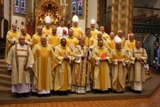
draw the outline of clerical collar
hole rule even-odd
[[[22,47],[26,46],[23,44],[23,45],[19,43],[18,45],[21,47]]]
[[[66,47],[67,46],[64,47],[60,44],[61,47],[65,49]]]
[[[48,46],[47,45],[47,42],[44,46],[41,42],[40,44],[44,47]]]
[[[75,37],[71,36],[73,37],[69,36],[67,37],[73,39]]]
[[[122,49],[123,48],[119,49],[116,48],[117,51],[121,51]]]
[[[12,32],[17,32],[17,30],[14,31],[13,29]]]
[[[96,29],[95,28],[91,28],[92,31]]]
[[[91,35],[87,35],[88,38],[91,38]]]
[[[20,33],[23,35],[21,36],[26,36],[26,32],[25,34]]]
[[[103,49],[104,47],[105,46],[100,47],[99,45],[98,47],[99,49]]]
[[[130,42],[134,42],[134,40],[129,40]]]

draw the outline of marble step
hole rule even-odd
[[[7,65],[5,64],[0,64],[0,69],[4,69],[7,70]]]
[[[4,59],[0,59],[0,64],[6,64],[6,63]]]
[[[6,74],[0,74],[0,82],[2,80],[11,81],[11,76]]]
[[[1,69],[0,67],[0,74],[4,74],[10,76],[11,76],[11,72],[10,72],[5,69]]]
[[[0,86],[0,94],[11,94],[11,87],[8,87]]]
[[[11,81],[1,80],[0,81],[0,86],[2,86],[10,88],[11,86]]]

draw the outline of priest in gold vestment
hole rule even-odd
[[[11,80],[12,88],[12,93],[16,93],[16,97],[18,98],[24,96],[24,97],[28,97],[28,93],[29,93],[31,89],[30,86],[30,69],[31,69],[34,62],[33,55],[31,50],[29,46],[27,45],[25,45],[25,40],[24,36],[20,36],[19,39],[19,43],[13,46],[10,51],[7,59],[7,63],[12,66]]]
[[[94,39],[98,38],[97,37],[98,31],[95,27],[96,22],[95,19],[91,19],[90,22],[90,24],[91,34]]]
[[[54,48],[60,44],[60,37],[57,32],[57,28],[58,27],[54,26],[52,28],[52,33],[51,33],[47,36],[48,44],[49,44]]]
[[[128,38],[129,39],[125,41],[124,49],[125,47],[125,49],[130,51],[131,50],[134,48],[135,48],[135,43],[134,34],[132,33],[130,33]]]
[[[74,15],[72,19],[73,23],[73,27],[70,28],[73,29],[74,33],[73,31],[73,35],[78,41],[80,38],[82,34],[83,36],[83,31],[81,27],[78,26],[79,19],[77,15]]]
[[[109,37],[109,36],[105,31],[105,30],[104,26],[100,26],[100,30],[102,33],[102,35],[103,39],[107,40]]]
[[[90,48],[91,51],[95,46],[96,44],[96,40],[92,37],[90,28],[86,28],[85,33],[85,47],[86,45],[89,49]]]
[[[73,62],[74,60],[73,64],[72,79],[72,87],[71,91],[73,92],[80,93],[78,94],[87,93],[85,92],[90,91],[90,77],[89,73],[90,74],[88,70],[87,71],[88,64],[87,66],[88,55],[88,51],[89,51],[87,47],[83,44],[85,44],[85,39],[83,38],[80,39],[80,44],[77,46],[75,48],[73,54],[74,52],[73,57],[74,57]]]
[[[131,54],[132,56],[131,58],[132,62],[131,60],[132,65],[131,66],[130,79],[129,79],[131,83],[131,88],[134,92],[141,93],[142,89],[142,83],[145,82],[145,69],[144,67],[147,61],[147,54],[145,49],[143,48],[141,48],[141,42],[137,40],[136,43],[136,47],[131,50]]]
[[[124,48],[125,42],[125,40],[124,35],[122,30],[118,30],[117,35],[116,36],[120,37],[122,41],[121,42],[122,48]]]
[[[17,30],[17,25],[16,24],[12,24],[12,29],[7,32],[6,40],[6,44],[5,55],[5,61],[7,61],[8,54],[12,46],[13,46],[17,43],[18,43],[19,32]],[[9,72],[11,69],[11,68],[9,65],[8,68]]]
[[[6,52],[5,59],[6,57],[7,58],[7,54],[12,46],[16,43],[18,42],[19,32],[17,30],[17,25],[16,24],[12,24],[12,29],[7,32],[6,41]],[[6,59],[6,60],[7,60],[7,59]]]
[[[98,40],[102,39],[103,41],[103,46],[106,47],[107,46],[106,41],[102,36],[102,32],[100,31],[98,31],[97,38],[95,40],[95,47],[98,46]]]
[[[32,48],[37,44],[41,43],[40,42],[40,40],[43,35],[42,31],[42,27],[40,26],[38,26],[37,31],[32,37]]]
[[[33,73],[34,73],[32,92],[37,92],[39,97],[46,95],[50,95],[50,90],[53,90],[53,72],[52,72],[54,68],[53,63],[54,65],[54,58],[53,60],[54,56],[54,52],[51,45],[47,44],[47,39],[45,35],[41,37],[41,42],[38,44],[34,46],[32,50],[35,62],[33,66]]]
[[[114,32],[110,32],[110,36],[106,41],[106,45],[110,53],[113,49],[115,49],[115,45],[114,38],[115,37]]]
[[[79,40],[75,37],[73,36],[74,32],[74,30],[73,29],[69,29],[68,36],[66,37],[67,43],[67,47],[68,47],[73,51],[76,45],[77,46],[79,44]]]
[[[98,46],[96,46],[92,52],[92,56],[96,63],[95,62],[93,66],[94,68],[93,74],[94,72],[93,81],[93,89],[95,89],[101,92],[108,92],[108,89],[111,88],[110,72],[109,65],[109,52],[105,46],[104,47],[103,41],[104,40],[100,39],[98,41]]]
[[[129,56],[126,50],[122,48],[121,43],[122,42],[121,37],[120,39],[117,35],[114,40],[116,44],[116,48],[111,51],[110,56],[110,62],[112,65],[112,87],[113,91],[120,93],[123,93],[125,91],[125,87],[126,77],[127,68],[126,68],[129,63]]]
[[[42,30],[43,35],[46,35],[47,36],[52,32],[51,23],[52,20],[51,20],[50,16],[46,16],[44,20],[45,24],[45,26]]]
[[[59,44],[55,49],[55,61],[57,64],[57,65],[54,70],[54,91],[57,91],[59,95],[68,95],[68,92],[71,88],[71,64],[70,66],[71,62],[71,52],[70,48],[66,46],[67,42],[66,38],[61,38],[60,46]]]
[[[87,69],[90,74],[91,79],[93,77],[92,70],[93,72],[92,60],[93,62],[91,55],[92,50],[93,50],[96,45],[96,40],[91,36],[91,32],[90,28],[86,28],[85,33],[85,46],[89,48],[88,55],[88,61],[87,65],[88,65]]]
[[[21,30],[20,36],[24,36],[25,40],[25,44],[31,46],[32,45],[32,41],[31,37],[27,32],[27,30],[25,26],[23,26],[22,25]]]

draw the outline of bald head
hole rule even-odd
[[[123,31],[122,30],[118,30],[118,32],[117,33],[120,38],[122,38],[123,34]]]
[[[99,31],[97,35],[97,38],[100,39],[102,38],[102,32]]]
[[[57,32],[57,28],[58,27],[54,26],[52,28],[52,33],[54,36]]]
[[[24,36],[20,36],[18,40],[19,40],[19,44],[24,45],[25,44],[25,40]]]
[[[114,39],[115,35],[114,36],[114,32],[110,32],[110,38],[113,39]]]
[[[45,35],[44,34],[41,38],[41,43],[42,45],[46,45],[47,43],[47,39]]]
[[[135,34],[131,33],[129,35],[129,40],[133,41],[134,39],[134,35]]]
[[[27,30],[25,26],[22,26],[21,28],[21,32],[24,36],[27,32]]]
[[[12,30],[15,31],[17,30],[17,24],[13,23],[12,26]]]
[[[100,26],[100,31],[103,33],[105,31],[104,26]]]
[[[40,34],[41,36],[42,32],[42,27],[40,26],[38,26],[37,30],[38,34]]]

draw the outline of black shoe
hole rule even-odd
[[[22,95],[17,93],[16,96],[16,98],[21,98],[22,96]]]
[[[107,91],[102,91],[102,94],[109,94],[109,93],[108,89]]]
[[[22,96],[25,97],[29,97],[29,93],[23,93]]]
[[[59,95],[62,96],[67,96],[68,95],[68,91],[59,91]]]
[[[51,94],[45,94],[42,96],[47,97],[51,96],[49,95]]]
[[[11,73],[12,71],[13,70],[9,70],[7,71]]]
[[[37,96],[38,95],[37,92],[32,92],[32,94],[31,92],[32,96]]]
[[[43,97],[43,94],[38,94],[38,97]]]
[[[139,94],[141,94],[141,91],[138,91],[134,90],[134,93]]]

